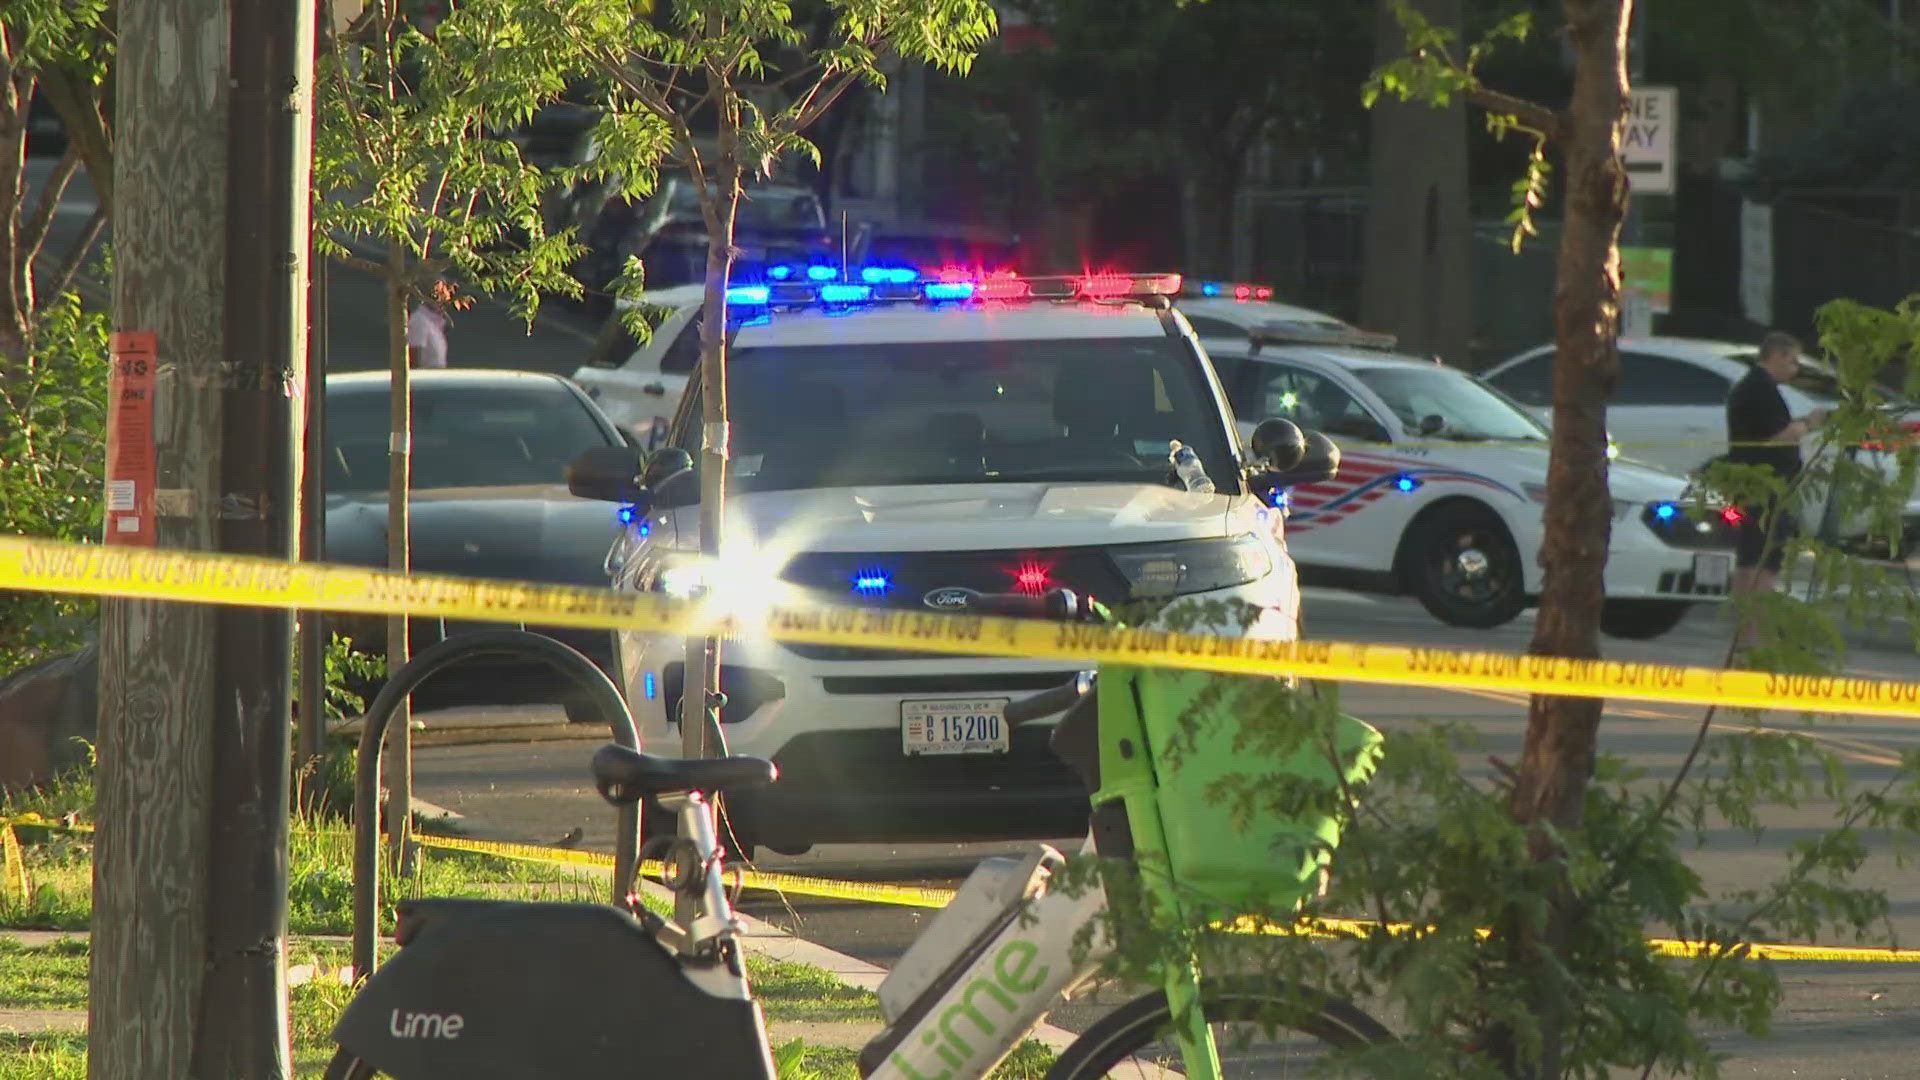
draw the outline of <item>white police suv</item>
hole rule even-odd
[[[747,614],[767,600],[963,610],[973,596],[1066,589],[1110,603],[1183,597],[1240,601],[1256,618],[1231,632],[1291,639],[1299,623],[1296,577],[1271,506],[1257,493],[1227,399],[1199,342],[1169,303],[1178,275],[1099,274],[1071,279],[927,274],[900,267],[866,267],[822,281],[801,275],[730,289],[728,524],[717,564],[699,560],[697,483],[661,484],[608,558],[618,589],[665,591]],[[1085,831],[1086,791],[1048,750],[1049,726],[1005,724],[1004,706],[1072,679],[1073,666],[1052,660],[968,658],[777,642],[748,634],[723,647],[724,732],[729,752],[772,758],[780,768],[778,784],[731,800],[740,839],[790,853],[824,841],[1056,837]],[[677,753],[685,672],[683,639],[628,631],[617,649],[623,687],[649,750]],[[697,378],[673,421],[668,446],[698,457],[703,432]],[[1173,440],[1193,449],[1212,489],[1175,478],[1169,459]]]
[[[1281,323],[1236,339],[1208,340],[1207,348],[1238,414],[1282,417],[1329,435],[1342,450],[1340,474],[1329,481],[1301,486],[1287,494],[1289,547],[1308,580],[1378,591],[1412,593],[1440,621],[1461,627],[1492,628],[1515,618],[1539,592],[1549,440],[1546,429],[1509,398],[1463,371],[1381,348],[1382,336],[1359,333],[1343,343],[1338,334]],[[1693,603],[1724,601],[1731,581],[1734,511],[1696,510],[1683,477],[1616,459],[1609,469],[1614,518],[1606,570],[1602,631],[1625,638],[1654,638],[1676,627]]]

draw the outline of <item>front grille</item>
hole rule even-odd
[[[1737,539],[1737,530],[1717,514],[1709,513],[1704,516],[1690,507],[1678,504],[1651,504],[1643,509],[1640,518],[1643,524],[1663,542],[1673,547],[1692,550],[1733,549]],[[1663,519],[1659,516],[1657,507],[1671,505],[1674,511],[1670,517]]]
[[[1021,591],[1021,571],[1044,567],[1047,571],[1046,588],[1062,587],[1115,604],[1130,594],[1130,585],[1102,547],[1043,550],[1011,550],[884,553],[862,552],[807,552],[793,558],[782,573],[784,579],[819,596],[824,602],[925,610],[924,595],[938,588],[959,587],[990,594]],[[880,650],[782,642],[782,646],[797,656],[816,661],[885,661],[952,658],[948,655],[904,650]],[[883,576],[889,584],[883,593],[864,595],[855,588],[856,580]]]

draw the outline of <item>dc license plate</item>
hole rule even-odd
[[[1730,585],[1732,561],[1730,556],[1723,554],[1696,554],[1693,558],[1693,575],[1696,588],[1709,589],[1727,589]]]
[[[901,722],[903,751],[907,756],[1006,753],[1009,749],[1009,727],[1003,715],[1010,698],[970,698],[961,699],[910,700],[901,702]]]

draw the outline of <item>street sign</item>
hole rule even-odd
[[[1622,158],[1628,173],[1631,195],[1672,194],[1675,186],[1675,131],[1678,119],[1676,90],[1672,87],[1642,87],[1631,90],[1627,124],[1622,141]]]
[[[1619,249],[1622,267],[1623,291],[1644,297],[1652,313],[1665,314],[1671,310],[1672,248],[1622,245]]]

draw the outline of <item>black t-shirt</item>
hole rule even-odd
[[[1776,380],[1756,364],[1732,389],[1726,403],[1727,428],[1730,447],[1727,459],[1735,463],[1770,466],[1781,480],[1792,480],[1803,467],[1798,443],[1783,443],[1764,446],[1739,444],[1764,442],[1774,437],[1793,420]]]

